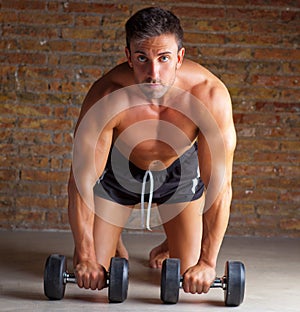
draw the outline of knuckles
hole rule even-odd
[[[211,283],[208,279],[198,274],[187,272],[184,275],[183,284],[183,288],[185,292],[194,294],[199,293],[197,294],[206,293],[210,290]]]
[[[106,281],[105,280],[105,274],[104,269],[96,268],[88,269],[87,266],[81,266],[76,268],[75,273],[76,271],[76,275],[77,283],[80,288],[91,289],[93,290],[98,289],[102,289],[105,285]]]

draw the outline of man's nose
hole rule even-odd
[[[155,62],[149,62],[149,66],[148,71],[149,78],[151,78],[153,80],[158,80],[159,78],[159,64],[158,64]]]

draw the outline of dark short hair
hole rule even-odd
[[[163,34],[174,34],[176,37],[178,48],[179,51],[183,46],[182,42],[183,38],[183,30],[180,24],[180,20],[171,12],[158,7],[148,7],[150,8],[145,8],[137,12],[127,21],[125,26],[126,34],[126,44],[128,49],[130,49],[130,43],[132,39],[138,39],[143,40],[148,39],[152,37],[159,36]]]

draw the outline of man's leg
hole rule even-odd
[[[117,245],[116,252],[115,256],[117,257],[126,258],[127,260],[129,259],[129,255],[127,250],[124,244],[122,239],[122,235],[120,235]]]
[[[98,263],[102,264],[108,271],[111,258],[115,256],[118,250],[120,256],[124,256],[126,250],[123,244],[122,245],[121,234],[122,230],[125,225],[132,210],[132,208],[127,206],[123,206],[114,202],[95,196],[95,209],[94,232],[94,237],[95,249]]]
[[[181,261],[181,275],[190,267],[197,264],[200,256],[202,233],[202,218],[205,196],[203,196],[199,199],[188,203],[183,203],[171,205],[161,205],[161,218],[164,223],[164,227],[167,239],[169,254],[170,258],[179,258]],[[178,213],[174,217],[170,218],[174,213],[177,209]]]

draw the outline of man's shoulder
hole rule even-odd
[[[220,79],[207,68],[200,64],[188,59],[186,59],[183,63],[181,68],[179,72],[180,78],[186,82],[190,81],[189,82],[188,85],[195,86],[200,85],[208,87],[215,87],[226,88],[225,86]]]
[[[94,102],[115,91],[130,85],[133,84],[133,76],[131,71],[127,63],[123,63],[116,66],[108,72],[106,73],[100,78],[94,82],[89,91],[85,100],[86,101],[90,102],[90,101]]]
[[[179,83],[186,88],[192,94],[196,97],[207,107],[213,106],[217,102],[220,106],[220,99],[223,99],[222,103],[226,104],[230,103],[230,98],[228,90],[224,83],[215,75],[208,69],[201,65],[193,61],[189,60],[185,60],[185,61],[180,69],[179,76]]]

